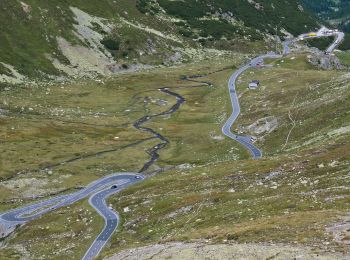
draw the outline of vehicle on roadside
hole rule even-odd
[[[259,139],[257,137],[253,136],[251,136],[250,140],[253,144],[254,143]]]

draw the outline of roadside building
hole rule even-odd
[[[257,89],[259,87],[260,83],[258,80],[253,80],[249,83],[248,88],[251,89]]]

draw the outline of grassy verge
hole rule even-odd
[[[219,129],[231,112],[227,88],[227,80],[233,69],[224,70],[198,79],[213,82],[213,88],[198,82],[181,81],[181,76],[204,74],[243,63],[242,57],[223,58],[177,67],[120,76],[105,83],[87,82],[68,86],[34,90],[35,95],[30,96],[26,90],[12,89],[2,97],[2,107],[10,112],[1,119],[0,127],[13,131],[12,126],[20,125],[4,144],[11,148],[13,154],[1,159],[4,175],[13,179],[2,183],[2,207],[7,209],[27,202],[26,192],[19,193],[17,189],[27,190],[32,183],[28,179],[35,179],[45,195],[55,190],[74,188],[113,171],[136,171],[148,158],[146,150],[156,144],[158,140],[150,140],[136,146],[60,166],[44,173],[35,171],[43,162],[48,163],[68,158],[77,150],[88,153],[125,144],[149,136],[130,127],[138,117],[167,110],[176,100],[158,91],[158,87],[169,87],[187,100],[173,116],[154,119],[146,125],[168,137],[171,143],[160,154],[160,159],[153,168],[172,165],[177,167],[134,186],[111,198],[109,203],[122,214],[122,224],[101,255],[106,256],[126,248],[168,241],[205,239],[212,242],[262,242],[307,244],[327,250],[343,250],[324,229],[347,214],[350,198],[348,194],[349,178],[349,120],[347,111],[349,79],[346,72],[316,70],[307,63],[303,55],[268,62],[274,67],[247,71],[239,80],[237,91],[241,96],[242,113],[235,127],[249,125],[266,116],[276,117],[278,124],[276,130],[262,136],[257,144],[264,151],[265,157],[261,160],[251,160],[248,153],[238,144],[223,137]],[[54,225],[50,238],[58,241],[61,255],[72,253],[74,258],[80,257],[101,227],[100,220],[91,222],[88,238],[81,240],[62,236],[72,229],[81,230],[82,221],[71,221],[71,226],[54,224],[76,219],[80,209],[88,215],[86,201],[72,206],[75,210],[62,209],[26,225],[5,241],[6,246],[2,252],[3,257],[30,255],[33,259],[52,255],[57,249],[54,242],[44,246],[47,240],[45,225]],[[35,143],[51,152],[42,153],[40,160],[33,162],[28,147],[35,149]],[[29,170],[18,176],[11,166],[21,158],[26,158],[21,167]],[[261,88],[255,91],[247,91],[247,84],[252,78],[261,80]],[[63,109],[64,114],[49,113],[56,108]],[[44,125],[50,130],[36,134]],[[39,187],[31,192],[38,194]],[[20,145],[23,140],[29,143]],[[74,250],[70,247],[74,242]]]
[[[245,158],[249,156],[237,143],[224,143],[217,128],[224,120],[226,113],[226,102],[223,98],[218,104],[216,100],[226,93],[226,81],[229,71],[225,70],[211,75],[207,80],[212,81],[215,87],[209,87],[203,83],[191,82],[181,80],[182,75],[204,74],[232,66],[232,60],[220,59],[154,72],[142,72],[131,75],[126,74],[102,83],[89,81],[68,85],[52,86],[43,88],[33,86],[17,88],[10,88],[3,92],[1,102],[4,113],[0,120],[3,136],[3,142],[1,156],[1,209],[5,210],[32,202],[36,198],[73,191],[104,175],[120,171],[138,171],[149,158],[146,150],[160,142],[156,138],[130,147],[122,148],[129,144],[150,137],[149,134],[138,131],[131,126],[133,122],[146,114],[155,114],[166,110],[175,103],[174,98],[158,91],[158,87],[168,87],[185,97],[186,102],[177,113],[169,117],[158,118],[146,125],[160,132],[170,140],[170,145],[160,152],[161,158],[153,168],[164,166],[184,164],[201,164],[213,158],[217,161]],[[19,254],[16,245],[21,245],[29,255],[39,257],[51,255],[55,250],[54,245],[40,248],[41,240],[48,237],[39,235],[45,231],[39,223],[30,222],[14,236],[6,240],[7,245],[4,255]],[[43,217],[45,223],[51,222],[53,217],[63,222],[70,214],[53,213]],[[86,243],[77,242],[75,246],[78,254],[85,249]],[[65,233],[68,227],[63,227],[54,231],[58,234]],[[37,229],[31,241],[25,243],[25,238],[33,233]],[[63,248],[68,248],[69,240],[57,239],[66,244]],[[93,231],[99,230],[99,226],[92,222]],[[58,164],[73,158],[78,159],[64,164]],[[114,150],[100,155],[96,152]],[[34,239],[38,246],[31,245]],[[235,56],[238,63],[242,58]],[[219,141],[212,137],[219,136]],[[80,223],[72,222],[73,226]]]
[[[350,67],[350,52],[348,51],[344,52],[340,52],[336,53],[337,57],[340,58],[341,61],[343,65],[348,66],[346,67]]]

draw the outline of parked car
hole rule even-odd
[[[253,136],[251,136],[251,139],[250,139],[252,143],[254,143],[258,140],[257,137]]]

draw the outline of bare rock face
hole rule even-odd
[[[322,69],[326,70],[339,69],[337,70],[345,69],[345,68],[337,57],[333,55],[327,55],[319,52],[308,56],[308,60],[311,64],[316,66]]]
[[[269,116],[269,117],[262,118],[258,120],[251,125],[247,127],[247,129],[251,134],[260,135],[272,132],[273,131],[278,127],[278,122],[277,118],[273,116]]]
[[[253,135],[262,136],[268,134],[275,130],[278,126],[278,120],[277,118],[273,116],[268,116],[270,117],[265,117],[257,120],[257,121],[250,125],[246,126],[238,126],[238,132],[243,134],[244,133],[250,133],[248,134]]]

